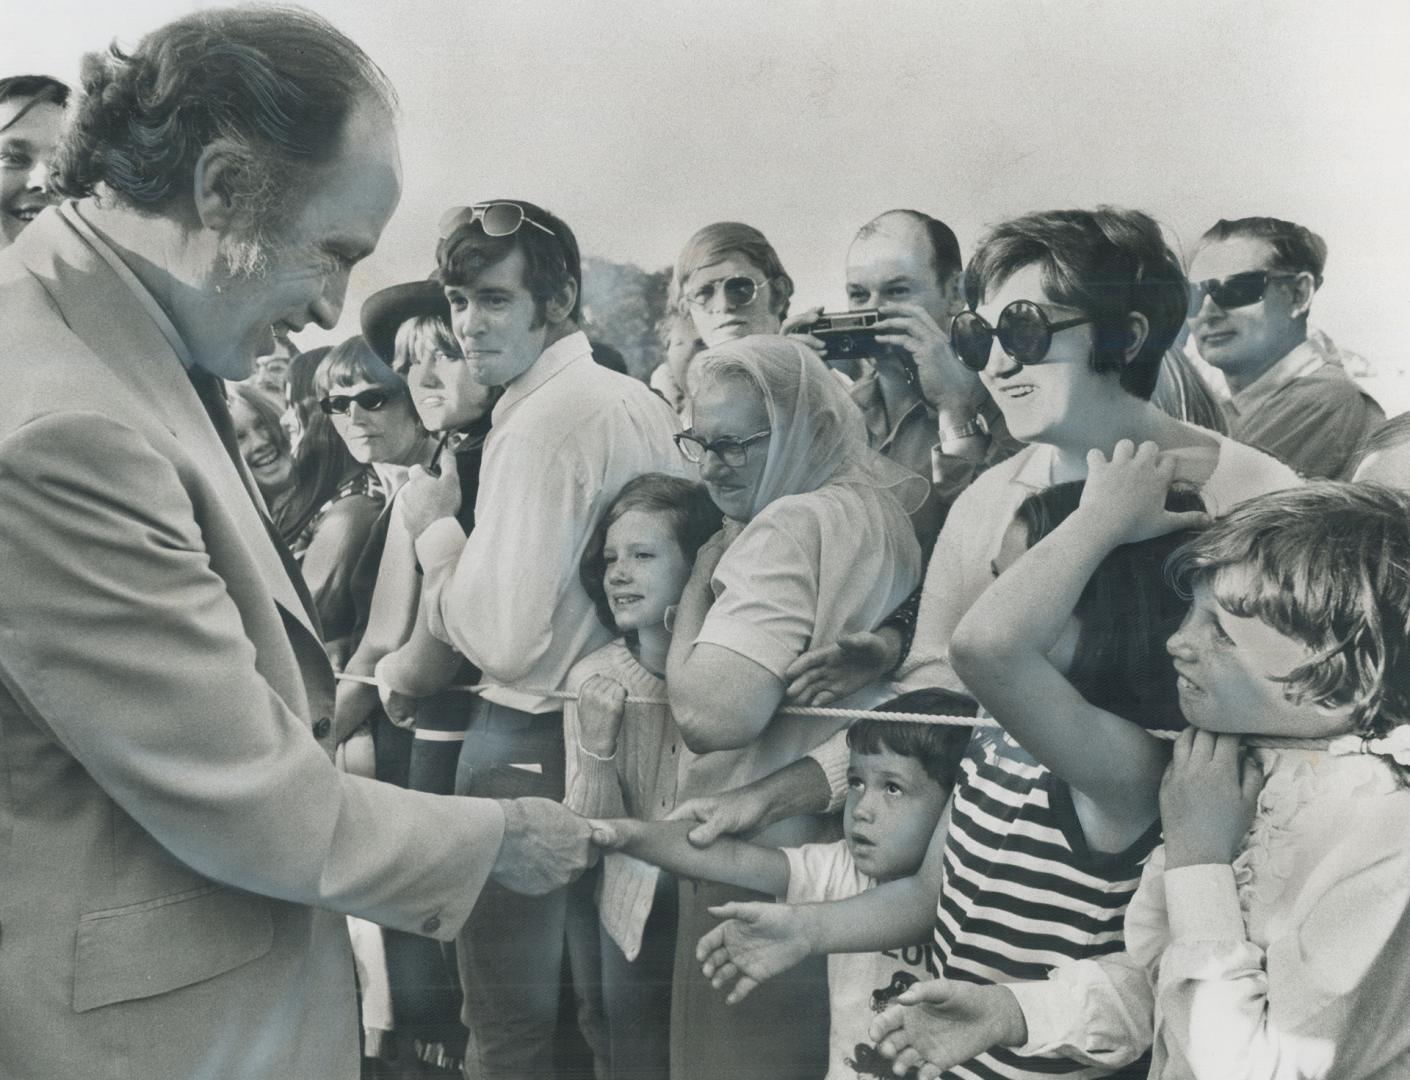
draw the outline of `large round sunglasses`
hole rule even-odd
[[[1280,280],[1295,280],[1299,274],[1273,272],[1264,270],[1237,273],[1222,279],[1213,278],[1190,282],[1190,297],[1189,314],[1192,318],[1203,305],[1203,301],[1206,295],[1220,308],[1226,310],[1249,306],[1262,300],[1270,282]]]
[[[736,469],[743,467],[747,461],[750,446],[770,436],[772,430],[765,430],[742,439],[731,436],[726,436],[709,442],[689,431],[674,433],[673,439],[684,457],[692,463],[701,463],[708,453],[713,451],[725,466]]]
[[[747,276],[739,275],[704,282],[686,295],[686,302],[694,308],[703,309],[709,307],[714,300],[717,291],[722,292],[726,307],[732,309],[745,307],[754,302],[762,288],[768,282],[761,282]]]
[[[995,336],[1005,353],[1020,365],[1033,365],[1046,358],[1054,333],[1095,321],[1094,317],[1087,316],[1055,321],[1050,320],[1037,304],[1027,300],[1016,300],[1005,307],[999,315],[996,329],[974,311],[963,311],[951,321],[951,344],[959,359],[971,370],[981,372],[987,365]]]
[[[389,403],[395,395],[394,391],[385,388],[371,387],[353,395],[330,394],[319,400],[319,406],[324,415],[347,414],[354,403],[362,410],[372,412],[379,411]]]

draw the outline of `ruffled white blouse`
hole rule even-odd
[[[1057,1052],[1094,1065],[1116,1068],[1152,1046],[1152,1080],[1305,1080],[1382,1080],[1410,1077],[1410,790],[1401,787],[1383,757],[1281,747],[1253,750],[1266,776],[1253,825],[1232,865],[1196,865],[1165,871],[1163,846],[1154,853],[1125,916],[1126,953],[1057,968],[1046,982],[1011,985],[1027,1019],[1029,1038],[1021,1053]]]

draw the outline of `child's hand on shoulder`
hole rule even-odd
[[[1189,728],[1175,741],[1171,761],[1160,786],[1160,806],[1167,869],[1200,864],[1231,864],[1253,820],[1264,778],[1258,762],[1241,751],[1239,736]]]
[[[625,687],[605,675],[595,674],[586,680],[578,691],[577,710],[580,743],[583,749],[597,757],[610,757],[614,754],[628,696]]]
[[[1136,445],[1124,438],[1115,445],[1110,461],[1099,448],[1088,451],[1088,473],[1080,504],[1081,518],[1102,528],[1114,546],[1142,541],[1184,528],[1198,527],[1208,522],[1208,516],[1201,511],[1178,512],[1165,510],[1166,498],[1175,475],[1176,461],[1149,441]]]

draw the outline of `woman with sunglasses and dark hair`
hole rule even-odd
[[[1209,513],[1218,517],[1247,497],[1298,482],[1294,473],[1273,458],[1213,431],[1176,419],[1151,403],[1164,355],[1181,328],[1189,305],[1189,284],[1154,220],[1139,211],[1105,208],[1029,214],[999,225],[982,243],[966,272],[967,310],[953,320],[952,343],[961,360],[977,372],[1001,410],[1012,434],[1031,445],[981,476],[954,504],[929,566],[912,650],[902,672],[907,686],[960,687],[948,665],[948,641],[961,616],[992,579],[990,568],[1017,506],[1034,490],[1086,477],[1088,454],[1095,449],[1109,455],[1117,441],[1151,442],[1176,457],[1178,481],[1198,490]]]
[[[904,690],[934,687],[970,692],[951,668],[951,643],[960,620],[1013,558],[1005,543],[1019,509],[1035,492],[1087,477],[1089,458],[1112,456],[1119,442],[1152,443],[1173,463],[1173,479],[1197,491],[1207,513],[1219,517],[1247,498],[1300,483],[1295,473],[1266,454],[1169,416],[1149,402],[1164,354],[1180,329],[1189,301],[1185,277],[1154,221],[1140,212],[1103,208],[1030,214],[997,226],[971,261],[966,284],[969,310],[953,320],[952,343],[960,359],[979,373],[1014,435],[1031,445],[986,471],[954,502],[927,569],[914,643],[900,683]],[[1010,739],[980,732],[971,744],[954,803],[983,806],[982,820],[953,820],[948,834],[937,834],[917,876],[799,916],[785,910],[737,913],[757,925],[733,931],[736,938],[770,940],[774,956],[887,949],[933,932],[940,973],[959,979],[1011,979],[1019,967],[1035,978],[1062,960],[1087,958],[1116,946],[1109,927],[1094,934],[1090,906],[1100,892],[1114,904],[1149,838],[1150,812],[1110,812],[1113,805],[1138,805],[1154,793],[1150,756],[1116,751],[1075,755],[1085,773],[1072,770],[1062,781]],[[1062,1072],[1061,1061],[1006,1061],[1003,1076],[1037,1078]],[[751,979],[767,978],[788,965],[749,969],[747,959],[740,969]]]
[[[335,346],[319,364],[314,380],[319,409],[311,415],[296,452],[293,491],[280,509],[277,523],[299,562],[322,623],[325,644],[338,667],[354,643],[352,636],[370,597],[355,595],[354,572],[388,496],[388,488],[401,479],[405,467],[428,461],[433,444],[417,418],[405,383],[357,336]]]
[[[773,247],[759,230],[739,222],[717,222],[702,228],[688,240],[677,261],[672,278],[671,306],[681,314],[689,316],[706,348],[713,348],[729,340],[756,334],[778,334],[787,310],[794,286]]]

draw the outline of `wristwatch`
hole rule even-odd
[[[939,427],[938,432],[939,442],[942,446],[953,441],[978,435],[989,435],[989,426],[987,420],[981,413],[976,413],[969,421],[954,427]]]

